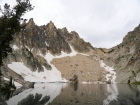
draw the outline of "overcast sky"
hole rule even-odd
[[[67,27],[68,31],[75,31],[80,34],[78,35],[86,41],[91,43],[94,47],[104,47],[109,48],[114,46],[122,42],[123,37],[130,31],[132,31],[135,27],[139,25],[140,21],[140,0],[31,0],[32,5],[35,6],[34,10],[26,14],[24,17],[28,18],[26,19],[34,18],[35,23],[38,25],[46,25],[50,20],[53,21],[56,27],[59,28]],[[14,5],[16,0],[0,0],[0,5],[1,5],[7,2],[8,3],[12,5]]]

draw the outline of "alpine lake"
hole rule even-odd
[[[120,84],[91,84],[93,83],[88,84],[76,83],[78,84],[70,83],[36,83],[34,87],[35,88],[26,89],[19,93],[15,95],[11,95],[9,99],[5,100],[8,105],[140,105],[140,85]]]

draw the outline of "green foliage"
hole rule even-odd
[[[25,13],[33,9],[32,5],[31,5],[29,0],[16,0],[17,4],[18,5],[16,5],[12,8],[9,7],[11,6],[6,3],[3,8],[4,9],[0,8],[0,9],[2,16],[0,18],[0,67],[2,64],[2,59],[6,57],[7,57],[7,56],[12,50],[9,44],[10,44],[13,39],[15,33],[20,31],[25,26],[21,26],[20,23],[23,19],[24,18],[21,18]]]
[[[140,85],[140,82],[134,82],[131,84]]]

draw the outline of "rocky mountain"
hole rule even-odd
[[[66,28],[61,29],[57,29],[54,24],[54,23],[50,21],[47,25],[39,26],[37,26],[33,20],[34,19],[30,19],[28,23],[24,23],[21,25],[26,25],[26,28],[15,34],[15,39],[11,44],[11,48],[12,46],[13,50],[12,54],[9,54],[7,58],[2,61],[4,62],[3,71],[4,77],[8,78],[11,76],[18,82],[22,84],[24,80],[32,82],[49,82],[64,81],[62,82],[71,81],[75,81],[79,82],[86,81],[94,81],[100,80],[105,81],[105,73],[106,71],[103,72],[101,71],[103,68],[99,66],[99,62],[95,60],[91,57],[89,57],[86,55],[92,55],[93,52],[96,52],[96,49],[92,47],[90,43],[86,42],[81,38],[79,37],[78,33],[77,33],[73,31],[69,33]],[[69,66],[75,65],[70,69],[66,69],[64,64],[60,63],[61,59],[65,59],[65,57],[67,58],[68,56],[68,62],[66,61],[67,63],[72,61],[72,62],[77,60],[74,59],[79,59],[79,57],[84,59],[86,60],[81,63],[75,62],[71,65]],[[95,76],[90,74],[90,72],[96,72],[96,71],[92,70],[97,68],[92,65],[95,61],[98,66],[99,70],[99,73]],[[87,61],[91,61],[90,66],[86,66],[84,68],[80,68],[76,70],[75,66],[80,67],[84,66],[84,65],[88,65]],[[59,68],[55,62],[52,61],[55,59],[57,59],[60,65],[63,69]],[[88,80],[85,75],[85,77],[78,76],[80,75],[84,75],[84,73],[89,73],[87,74],[91,76]],[[73,72],[69,77],[68,79],[64,74],[69,72],[66,71]],[[75,70],[79,73],[75,74],[72,70]],[[63,75],[62,72],[65,67],[65,70]],[[101,76],[104,75],[104,77]]]
[[[25,29],[24,29],[19,32],[15,34],[15,40],[10,44],[13,49],[13,53],[9,54],[7,58],[2,61],[4,62],[3,71],[4,77],[8,78],[11,76],[18,82],[22,84],[26,81],[35,82],[91,82],[98,83],[103,82],[112,83],[116,82],[121,83],[128,83],[139,82],[140,68],[139,61],[140,49],[139,44],[140,46],[140,40],[139,36],[140,30],[140,25],[133,31],[128,33],[124,39],[122,43],[110,49],[96,48],[92,46],[89,42],[85,42],[78,34],[76,31],[69,32],[66,28],[58,29],[51,20],[47,25],[37,26],[32,18],[28,23],[25,22],[21,25],[26,25]]]
[[[109,64],[107,65],[114,66],[115,69],[117,74],[116,82],[123,83],[135,83],[140,82],[140,25],[137,27],[133,30],[134,31],[128,32],[128,33],[123,39],[122,43],[121,43],[118,45],[112,48],[105,52],[105,56],[106,62],[107,63]]]

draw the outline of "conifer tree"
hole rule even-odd
[[[0,9],[1,11],[2,16],[0,18],[0,65],[2,65],[2,59],[6,57],[7,57],[7,56],[12,50],[10,46],[9,45],[12,40],[13,42],[13,37],[15,33],[20,31],[24,27],[20,25],[20,23],[23,19],[22,16],[27,12],[33,9],[32,5],[31,5],[29,0],[15,0],[17,1],[17,5],[15,5],[12,9],[7,3],[5,4],[3,10],[2,8]]]
[[[20,25],[20,24],[23,19],[22,16],[27,12],[33,10],[34,7],[31,4],[29,0],[16,0],[16,4],[17,3],[12,9],[9,4],[5,3],[4,7],[2,8],[0,8],[0,15],[1,13],[0,22],[0,68],[3,64],[2,59],[7,57],[8,54],[12,52],[12,48],[10,46],[11,41],[13,41],[13,38],[16,32],[18,32],[25,27]],[[0,69],[0,74],[1,72],[1,67]],[[1,77],[1,73],[0,75]]]

